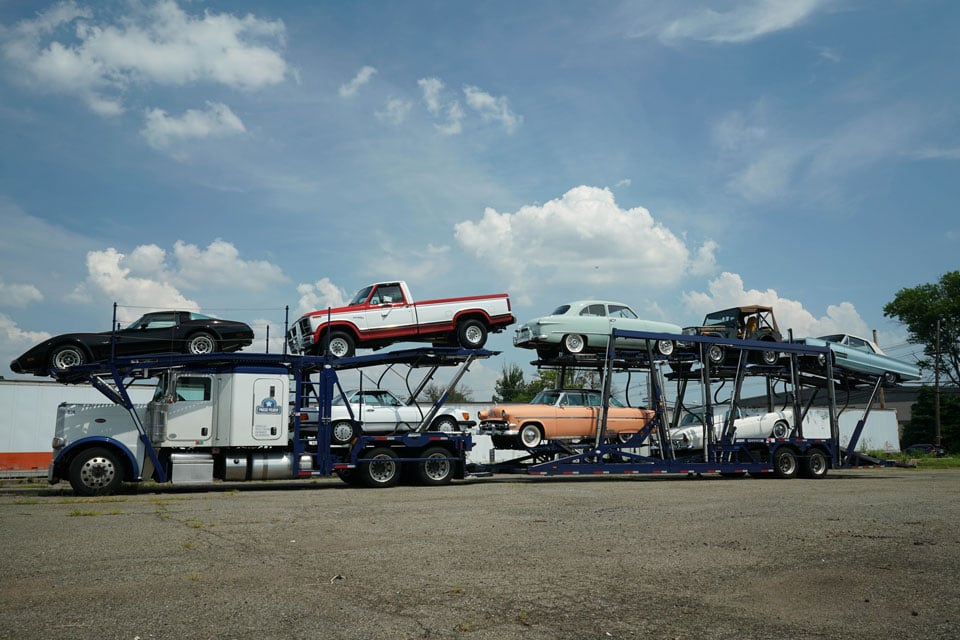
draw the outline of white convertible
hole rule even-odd
[[[338,396],[333,400],[331,408],[331,440],[334,445],[348,444],[361,431],[366,434],[380,434],[414,430],[422,422],[432,408],[432,403],[426,402],[420,405],[403,403],[390,391],[382,389],[347,390],[345,396]],[[428,430],[446,432],[459,431],[474,425],[468,413],[456,414],[450,410],[442,409],[431,421]]]
[[[755,415],[745,415],[738,409],[735,421],[735,438],[764,438],[769,437],[786,438],[792,431],[792,410],[788,408],[782,411],[777,411]],[[698,408],[686,413],[676,428],[670,430],[670,437],[674,450],[681,451],[702,449],[704,436],[704,409]],[[727,413],[727,408],[715,408],[713,414],[714,441],[718,440],[722,433]]]

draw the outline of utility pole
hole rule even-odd
[[[934,409],[935,427],[935,446],[941,447],[941,433],[940,378],[939,372],[940,370],[941,346],[941,322],[939,318],[937,321],[936,340],[935,367],[935,405]]]
[[[885,395],[884,390],[882,384],[878,394],[880,410],[884,410],[886,408],[885,403]],[[878,345],[878,334],[876,329],[872,330],[873,338],[873,342]]]

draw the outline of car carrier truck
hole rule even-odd
[[[58,409],[49,476],[51,484],[66,479],[79,495],[113,494],[122,483],[149,480],[182,484],[327,476],[335,474],[348,483],[377,487],[393,486],[403,475],[426,485],[445,484],[464,474],[464,458],[472,443],[468,433],[429,430],[447,395],[475,358],[493,355],[481,350],[425,348],[339,359],[263,354],[226,354],[117,358],[107,364],[73,368],[59,373],[61,382],[90,382],[112,402],[97,404],[62,403]],[[356,436],[344,443],[331,441],[331,400],[342,392],[337,375],[339,369],[398,364],[429,369],[418,392],[441,366],[458,366],[446,391],[412,430],[391,434],[364,435],[360,416],[352,416],[357,422]],[[157,377],[153,399],[145,405],[133,405],[126,390],[130,380]]]

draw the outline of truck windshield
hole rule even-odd
[[[355,305],[361,304],[365,302],[371,291],[373,288],[373,284],[358,291],[354,296],[349,303],[350,306]]]
[[[727,326],[732,327],[736,325],[737,315],[737,310],[729,310],[721,311],[709,314],[705,317],[704,326]]]

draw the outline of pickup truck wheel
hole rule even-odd
[[[480,349],[485,345],[487,338],[487,328],[483,323],[475,319],[469,319],[458,323],[457,335],[460,346],[466,349]]]
[[[101,448],[91,448],[76,455],[69,466],[69,478],[71,486],[78,495],[85,496],[111,495],[119,488],[122,481],[122,466],[114,453],[107,449]]]
[[[392,449],[382,447],[371,450],[363,456],[363,461],[358,464],[356,472],[364,485],[373,488],[385,488],[394,486],[399,482],[401,466],[396,460],[398,456]]]
[[[774,453],[773,460],[773,471],[775,476],[782,479],[788,479],[796,477],[798,470],[798,462],[797,457],[794,451],[787,447],[781,447]]]
[[[436,432],[450,433],[459,431],[459,424],[456,419],[448,415],[444,415],[435,419],[431,425],[430,430]]]
[[[52,352],[50,362],[51,366],[56,369],[66,369],[84,364],[86,361],[85,354],[82,348],[72,345],[66,345],[57,348]]]
[[[331,423],[331,444],[336,445],[346,445],[350,443],[358,433],[355,423],[348,420],[342,420]]]
[[[217,342],[214,336],[207,332],[198,332],[189,337],[186,344],[186,353],[199,355],[212,353],[217,351]]]
[[[349,334],[339,331],[335,331],[330,334],[328,343],[326,347],[328,354],[335,358],[339,358],[352,357],[355,353],[355,344],[353,339]]]
[[[826,476],[828,471],[828,465],[826,456],[822,450],[814,448],[808,451],[806,456],[803,460],[802,465],[800,470],[802,477],[810,479],[820,479]]]
[[[789,423],[785,420],[777,420],[774,424],[773,428],[771,433],[774,438],[786,438],[789,434],[791,429]]]
[[[584,336],[577,334],[568,334],[563,337],[562,343],[564,351],[570,354],[579,354],[583,352],[586,347],[586,339]]]
[[[454,467],[450,452],[442,447],[433,447],[422,453],[423,460],[417,463],[417,479],[422,485],[435,486],[449,484],[452,478]]]
[[[543,439],[543,435],[540,429],[537,425],[524,425],[519,432],[519,440],[524,447],[528,449],[532,449],[540,445]]]

